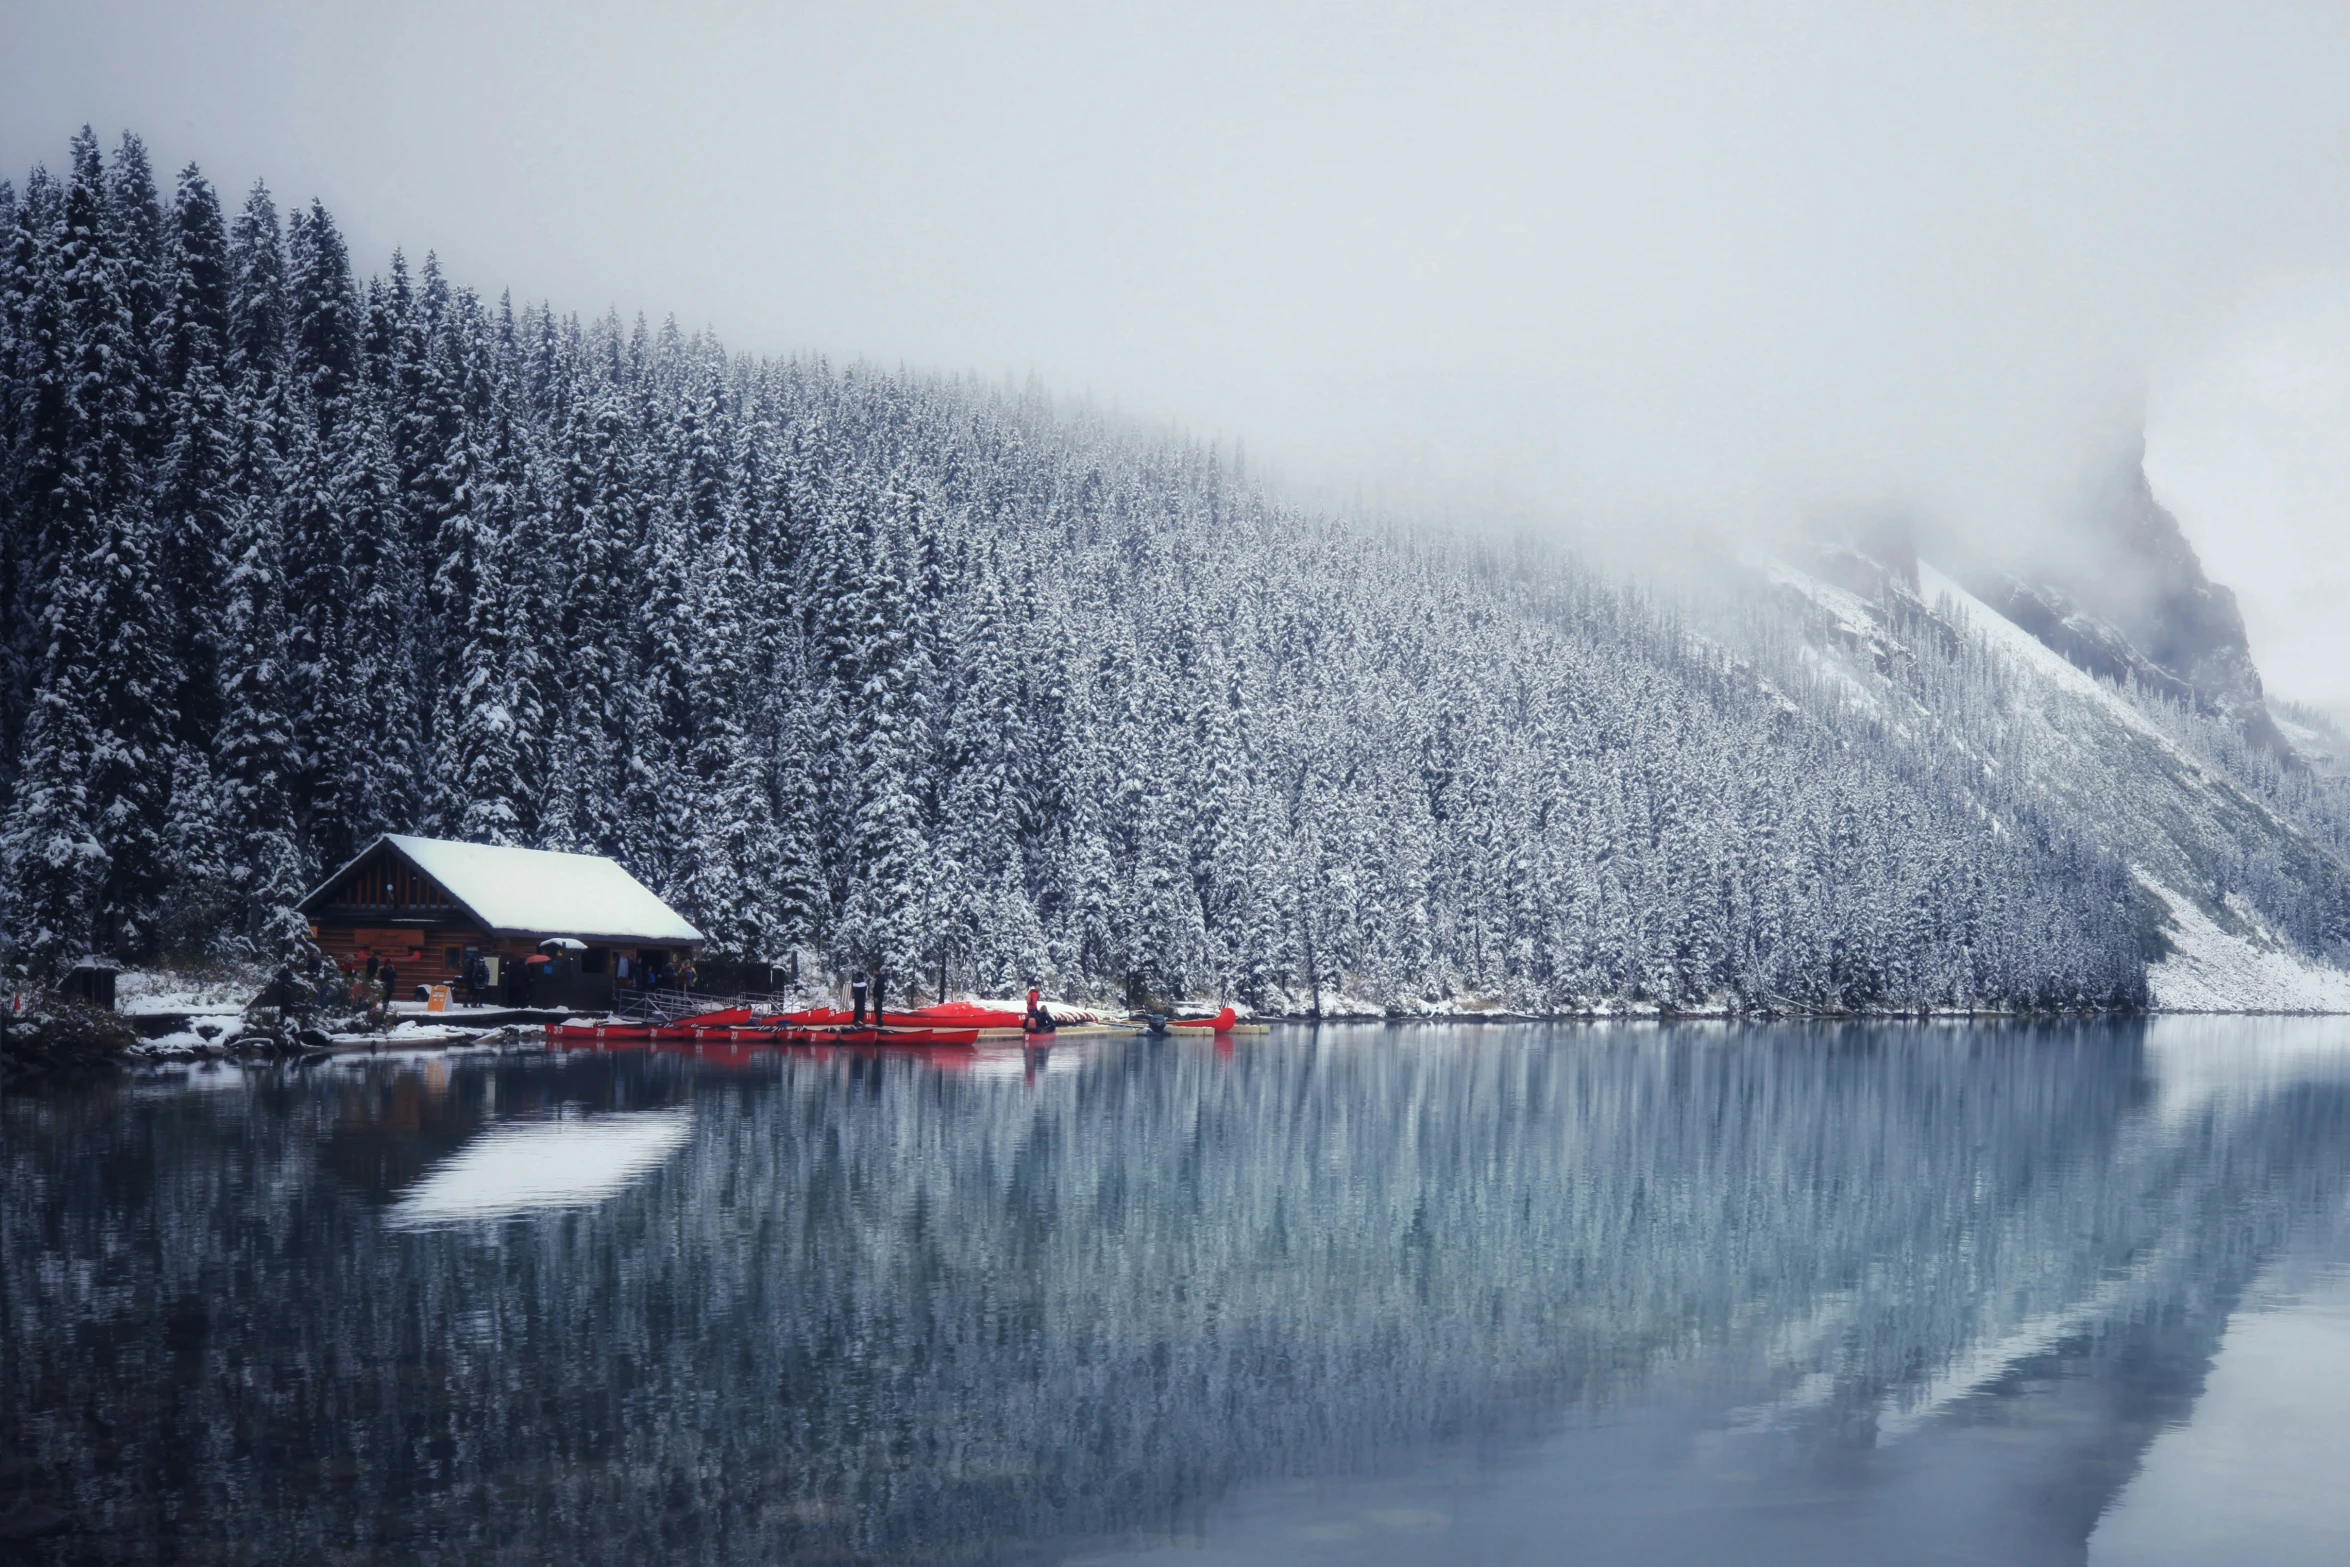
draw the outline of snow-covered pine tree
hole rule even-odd
[[[229,824],[229,882],[238,892],[237,936],[251,955],[272,960],[291,952],[305,925],[294,906],[307,889],[308,870],[294,825],[290,776],[296,763],[284,655],[288,640],[282,553],[276,536],[275,507],[241,500],[234,514],[222,623],[222,721],[214,756],[219,814]]]
[[[607,386],[595,394],[572,394],[555,465],[551,551],[558,566],[551,658],[553,723],[541,820],[543,841],[550,848],[611,854],[622,851],[625,837],[620,812],[633,691],[628,568],[635,542],[625,403]]]
[[[140,408],[139,459],[150,466],[160,459],[168,434],[166,411],[169,387],[159,365],[166,347],[163,326],[171,268],[166,224],[148,155],[141,139],[126,131],[122,136],[112,165],[107,171],[107,225],[114,236],[123,303],[138,358],[137,377],[146,394]]]
[[[493,404],[477,432],[485,445],[452,460],[465,476],[450,487],[455,507],[445,530],[452,552],[443,560],[438,592],[450,612],[462,605],[465,619],[444,632],[447,682],[435,731],[434,810],[441,832],[467,841],[509,844],[524,841],[531,801],[525,772],[524,691],[518,675],[515,576],[530,565],[514,557],[520,479],[505,388],[494,381],[489,392]],[[472,362],[486,376],[486,367],[477,353]]]
[[[213,961],[241,957],[239,891],[233,878],[238,838],[215,773],[215,760],[207,748],[175,744],[171,768],[170,806],[161,838],[171,873],[157,943],[166,956],[184,961]]]
[[[47,639],[47,597],[57,575],[57,542],[67,454],[67,369],[62,282],[57,259],[63,193],[44,167],[29,175],[9,232],[6,311],[10,342],[6,398],[9,445],[4,479],[7,514],[0,544],[6,550],[5,623],[0,635],[0,786],[14,777]]]
[[[151,363],[133,320],[116,210],[95,139],[86,128],[73,144],[74,170],[65,192],[58,252],[67,366],[67,461],[58,513],[59,593],[80,597],[55,623],[83,615],[91,663],[86,673],[68,660],[44,670],[41,684],[51,700],[87,704],[97,731],[86,785],[93,826],[103,835],[108,863],[95,929],[106,949],[136,954],[151,951],[165,875],[160,836],[167,808],[172,729],[169,606],[155,584],[157,550],[146,449]]]
[[[283,234],[275,205],[264,183],[257,181],[231,226],[228,337],[231,388],[245,401],[259,404],[281,379],[287,306]]]
[[[326,753],[314,761],[313,832],[318,863],[339,864],[381,832],[407,830],[422,811],[422,717],[416,700],[416,632],[422,604],[422,581],[407,545],[411,527],[402,511],[385,395],[363,379],[345,393],[345,409],[328,441],[331,490],[340,514],[338,580],[344,599],[334,618],[335,707],[320,730]]]
[[[766,771],[768,753],[758,745],[745,719],[755,693],[748,668],[753,652],[745,624],[753,606],[742,516],[732,508],[703,548],[691,610],[695,635],[686,676],[693,733],[678,777],[688,814],[670,889],[719,953],[769,963],[784,955],[785,940],[774,882],[783,848],[774,814],[775,792]]]
[[[226,374],[230,271],[226,231],[217,196],[193,163],[180,174],[170,222],[169,267],[158,361],[166,400],[168,436],[156,483],[160,583],[170,603],[179,747],[208,749],[221,719],[219,692],[219,595],[226,576],[229,517],[236,500],[238,442]]]
[[[295,803],[313,861],[338,864],[352,851],[353,792],[365,787],[346,754],[346,738],[363,698],[353,657],[367,651],[346,644],[345,623],[355,592],[348,570],[354,525],[369,538],[358,543],[362,557],[381,553],[371,542],[396,530],[379,475],[359,374],[360,309],[346,247],[321,203],[295,212],[287,234],[286,374],[293,420],[287,434],[279,529],[286,556],[287,614],[292,638],[287,661],[296,749]]]
[[[823,862],[820,800],[815,771],[827,728],[818,717],[817,700],[802,671],[795,669],[785,688],[793,693],[784,706],[771,771],[775,793],[776,860],[772,879],[774,929],[781,951],[795,959],[800,952],[820,953],[828,943],[832,911]]]
[[[1009,643],[1005,600],[997,564],[990,553],[979,555],[968,570],[967,607],[950,640],[955,662],[952,708],[945,726],[941,769],[947,781],[941,803],[932,925],[950,963],[982,994],[1012,993],[1046,970],[1049,953],[1031,898],[1023,849],[1020,792],[1023,753],[1038,743],[1023,719],[1020,701],[1021,671]]]
[[[929,673],[927,652],[914,636],[913,574],[921,516],[916,498],[894,481],[887,483],[863,518],[869,530],[864,579],[848,630],[851,701],[844,715],[849,726],[847,785],[855,799],[847,825],[846,894],[833,935],[833,959],[844,968],[879,965],[902,985],[918,984],[936,949],[925,918],[930,906],[928,830],[920,802]]]

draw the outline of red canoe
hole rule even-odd
[[[565,1043],[627,1042],[646,1042],[652,1039],[656,1031],[650,1026],[570,1022],[548,1028],[549,1035]]]
[[[908,1046],[941,1046],[968,1047],[976,1044],[978,1031],[973,1029],[884,1028],[880,1030],[848,1028],[833,1030],[812,1030],[816,1037],[810,1042],[821,1044]]]
[[[853,1014],[845,1009],[818,1007],[795,1012],[768,1015],[762,1020],[775,1026],[800,1027],[846,1023],[852,1019]]]
[[[1229,1032],[1238,1023],[1235,1008],[1226,1005],[1215,1017],[1198,1019],[1168,1019],[1166,1025],[1169,1029],[1180,1029],[1220,1033]]]
[[[1021,1028],[1026,1020],[1024,1011],[1007,1005],[958,1001],[937,1004],[902,1014],[927,1024],[967,1028]]]
[[[1019,1028],[1024,1014],[1017,1009],[965,1002],[951,1002],[914,1009],[885,1008],[882,1027],[897,1021],[918,1026],[960,1028]],[[792,1028],[824,1028],[855,1024],[855,1013],[846,1009],[820,1007],[794,1012],[766,1015],[757,1020],[759,1025]]]
[[[961,1048],[977,1044],[977,1029],[839,1027],[835,1026],[781,1028],[671,1025],[659,1028],[568,1023],[547,1028],[549,1038],[566,1045],[646,1043],[722,1046],[799,1045],[913,1046]]]

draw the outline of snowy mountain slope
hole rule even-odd
[[[2040,715],[2075,747],[2045,773],[2053,788],[2088,774],[2090,796],[2118,807],[2106,820],[2118,850],[2144,849],[2157,857],[2134,865],[2141,882],[2164,903],[2163,953],[2149,975],[2156,1006],[2165,1010],[2350,1011],[2350,971],[2315,962],[2277,934],[2240,892],[2192,896],[2184,889],[2210,886],[2210,863],[2235,845],[2271,843],[2277,853],[2306,861],[2313,876],[2329,873],[2328,857],[2249,791],[2161,730],[2114,685],[2100,681],[1970,595],[1956,582],[1921,562],[1920,591],[2048,688]],[[2091,755],[2102,767],[2083,766]],[[2117,731],[2132,737],[2116,745]]]
[[[2023,789],[2100,848],[2127,861],[2140,888],[2131,912],[2145,945],[2155,1005],[2176,1010],[2350,1010],[2350,974],[2318,956],[2339,946],[2349,876],[2338,853],[2258,786],[2259,768],[2241,777],[2227,759],[2183,738],[2210,731],[2164,721],[2162,710],[2085,671],[1928,563],[1880,576],[1873,597],[1781,561],[1767,575],[1805,619],[1809,655],[1895,734]]]
[[[2169,951],[2150,968],[2149,981],[2156,1009],[2179,1012],[2240,1011],[2350,1014],[2350,971],[2315,962],[2261,927],[2239,900],[2231,898],[2228,907],[2248,933],[2223,928],[2198,905],[2150,879],[2144,884],[2167,904],[2169,917],[2163,931]]]
[[[2142,442],[2122,453],[2084,490],[2066,523],[2039,541],[2034,560],[2015,563],[2028,575],[1985,569],[1967,578],[1978,599],[2074,663],[2107,680],[2139,686],[2226,722],[2249,743],[2291,766],[2294,749],[2271,712],[2233,591],[2209,577],[2176,517],[2159,502],[2144,471]]]
[[[2289,746],[2314,771],[2327,777],[2341,777],[2350,773],[2350,739],[2346,739],[2337,724],[2326,715],[2284,703],[2273,712],[2276,727]]]

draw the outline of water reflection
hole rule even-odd
[[[509,1219],[541,1211],[594,1206],[662,1166],[692,1135],[691,1109],[677,1109],[502,1123],[488,1128],[458,1152],[432,1168],[392,1209],[389,1220],[396,1229]]]
[[[0,1449],[25,1455],[0,1488],[70,1509],[77,1531],[40,1547],[58,1559],[1054,1559],[1180,1543],[1194,1558],[1430,1560],[2074,1560],[2162,1427],[2188,1419],[2230,1314],[2261,1271],[2331,1238],[2350,1179],[2350,1058],[2327,1021],[2175,1020],[2062,1028],[1322,1029],[1243,1044],[1117,1042],[938,1064],[868,1055],[617,1056],[377,1064],[252,1078],[240,1093],[128,1092],[8,1102],[0,1236]]]

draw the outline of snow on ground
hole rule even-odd
[[[187,1051],[224,1048],[234,1043],[244,1031],[241,1016],[197,1014],[190,1027],[152,1038],[141,1038],[130,1050],[130,1055],[172,1055]]]
[[[2226,931],[2188,899],[2141,873],[2140,881],[2167,905],[2170,917],[2165,933],[2175,950],[2149,972],[2154,1005],[2162,1011],[2234,1011],[2350,1013],[2350,972],[2321,966],[2284,948]]]
[[[116,978],[117,1009],[126,1015],[175,1014],[241,1014],[245,1005],[260,991],[268,977],[259,970],[239,967],[196,971],[167,969],[148,970],[125,969]]]

